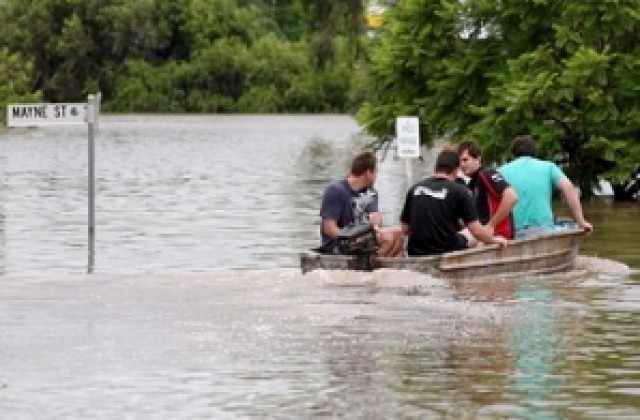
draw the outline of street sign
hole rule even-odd
[[[7,127],[28,127],[45,126],[65,124],[87,124],[87,103],[52,103],[32,104],[11,104],[7,105]]]
[[[407,158],[418,158],[420,155],[420,141],[419,118],[414,116],[415,117],[397,117],[396,122],[396,137],[397,153],[398,157]]]
[[[70,124],[86,124],[88,132],[88,241],[88,257],[87,272],[92,274],[94,263],[95,235],[95,208],[94,201],[95,191],[94,182],[95,174],[94,139],[98,129],[102,95],[99,91],[97,94],[89,94],[87,103],[47,103],[13,104],[7,105],[7,127],[16,127],[60,126]]]

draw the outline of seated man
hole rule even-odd
[[[378,256],[393,256],[400,252],[402,248],[401,238],[397,235],[392,234],[390,229],[380,228],[381,216],[378,210],[378,194],[373,186],[377,177],[377,158],[372,152],[365,152],[358,155],[353,159],[349,177],[331,182],[324,191],[320,212],[321,220],[321,245],[318,249],[319,252],[328,253],[338,253],[336,240],[342,228],[358,223],[371,222],[377,231],[378,247]]]
[[[579,197],[574,186],[557,165],[552,162],[535,158],[535,142],[531,136],[518,136],[513,141],[511,151],[515,159],[499,168],[498,170],[515,190],[519,198],[514,210],[514,219],[516,231],[515,239],[535,236],[549,231],[553,231],[555,222],[552,207],[552,193],[555,188],[561,190],[571,211],[576,224],[587,232],[591,232],[594,228],[584,217]]]
[[[487,244],[494,243],[504,246],[508,243],[507,239],[500,236],[493,236],[493,227],[482,225],[479,221],[477,210],[472,196],[466,187],[455,182],[456,175],[459,165],[459,157],[455,151],[444,149],[437,157],[434,175],[413,185],[408,191],[400,219],[402,232],[408,236],[407,254],[411,256],[428,255],[466,249],[471,245],[470,240],[477,239]],[[460,220],[473,236],[469,238],[460,232]]]
[[[460,169],[469,180],[467,185],[475,199],[480,222],[484,224],[488,224],[494,228],[494,234],[510,239],[514,239],[515,229],[511,212],[518,199],[516,192],[505,180],[501,174],[493,169],[483,167],[481,153],[477,145],[469,140],[460,144],[458,148],[458,153],[460,160]]]

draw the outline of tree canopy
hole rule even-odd
[[[607,0],[576,2],[556,0],[402,0],[389,11],[384,31],[372,49],[367,91],[371,93],[357,115],[368,131],[386,141],[392,138],[395,118],[400,115],[420,115],[421,137],[427,143],[444,136],[453,140],[473,139],[483,146],[486,160],[499,162],[507,157],[511,139],[518,134],[530,134],[537,138],[541,155],[565,165],[566,173],[586,188],[602,173],[616,180],[626,177],[640,161],[640,0]]]
[[[512,137],[527,133],[537,138],[541,155],[563,164],[568,175],[587,188],[600,174],[617,181],[629,174],[640,161],[640,0],[559,1],[555,0],[389,0],[382,28],[374,37],[366,36],[364,15],[368,2],[353,0],[0,0],[0,106],[12,101],[76,102],[97,91],[102,92],[104,111],[133,112],[346,112],[354,110],[367,131],[383,142],[392,141],[396,116],[419,115],[423,142],[429,143],[438,138],[475,139],[484,148],[485,160],[499,162],[506,158]]]
[[[355,61],[358,30],[352,31],[349,24],[361,10],[357,8],[359,1],[261,0],[5,0],[0,3],[0,44],[5,47],[3,54],[23,61],[21,76],[28,92],[41,92],[43,100],[50,102],[81,101],[89,93],[101,91],[105,111],[136,112],[344,112],[353,106],[350,72]],[[0,74],[0,89],[12,90],[9,79],[14,73],[4,72]]]

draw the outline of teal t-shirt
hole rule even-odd
[[[554,226],[554,219],[551,204],[552,195],[557,183],[564,175],[561,169],[552,162],[541,160],[531,157],[521,157],[497,169],[518,194],[518,200],[513,211],[514,220],[516,229],[535,226]]]

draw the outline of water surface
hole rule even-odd
[[[96,247],[94,273],[87,276],[87,134],[82,127],[12,131],[0,137],[0,412],[3,418],[467,418],[637,418],[640,414],[640,283],[639,205],[599,201],[585,202],[585,212],[597,231],[584,241],[577,269],[570,273],[543,277],[454,282],[403,271],[353,272],[315,272],[302,277],[297,267],[297,252],[318,243],[318,206],[323,185],[347,172],[350,158],[363,142],[358,125],[347,116],[112,116],[104,118],[96,145]],[[382,163],[378,185],[384,220],[395,223],[407,184],[405,164],[388,156]],[[413,165],[415,178],[429,171],[432,159],[426,155],[427,166]],[[559,201],[556,213],[569,214]]]

